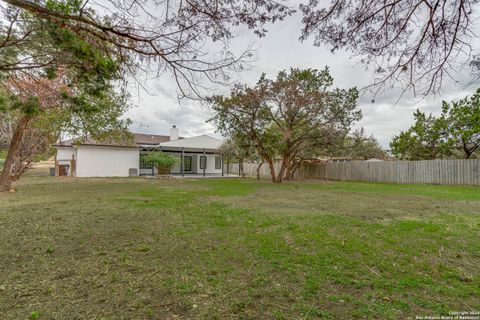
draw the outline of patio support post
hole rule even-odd
[[[224,175],[224,157],[222,153],[221,158],[221,168],[222,178]]]
[[[152,163],[152,177],[155,177],[155,167]],[[150,153],[152,150],[153,149],[149,149]]]
[[[229,156],[227,154],[227,175],[231,174],[230,173],[229,171],[230,169]]]
[[[182,177],[184,176],[184,149],[182,146],[181,151],[182,149],[181,154],[181,162],[180,166]]]
[[[206,157],[205,148],[203,148],[204,166],[203,164],[203,176],[205,177],[206,166],[207,162]]]

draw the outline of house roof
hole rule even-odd
[[[83,145],[106,146],[129,147],[136,147],[148,145],[151,146],[156,146],[163,142],[169,141],[170,137],[165,135],[144,134],[138,133],[132,133],[133,137],[133,141],[108,139],[102,140],[97,140],[89,138],[85,139],[69,139],[53,145],[59,147],[71,147],[75,144]]]
[[[68,140],[61,141],[53,145],[53,146],[58,147],[72,147],[72,145],[74,141],[73,139],[66,139]]]
[[[187,149],[191,151],[201,151],[204,149],[208,151],[218,150],[223,142],[221,140],[211,137],[207,135],[199,135],[201,136],[196,136],[182,139],[169,141],[161,143],[160,142],[160,146],[162,150],[181,150],[182,148]]]

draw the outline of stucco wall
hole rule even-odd
[[[77,177],[122,177],[129,176],[129,169],[134,168],[139,169],[139,150],[134,148],[119,148],[95,146],[77,146]]]
[[[73,157],[73,159],[77,159],[76,153],[76,149],[72,147],[57,147],[57,154],[56,158],[58,161],[67,160],[67,161],[72,160],[72,155]]]
[[[205,171],[208,174],[221,174],[222,171],[220,166],[220,169],[215,169],[215,157],[219,157],[219,155],[212,154],[208,154],[206,155],[207,159],[207,165]],[[200,156],[202,155],[198,155],[197,168],[197,172],[201,174],[203,173],[203,169],[200,169]]]

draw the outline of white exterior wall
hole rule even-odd
[[[139,150],[135,148],[123,148],[94,146],[77,146],[77,160],[76,177],[124,177],[129,176],[129,169],[134,168],[139,169]]]
[[[57,147],[57,154],[56,159],[59,161],[64,161],[62,160],[69,161],[73,159],[77,159],[76,149],[72,147]]]
[[[207,165],[205,171],[206,174],[220,174],[222,173],[222,169],[215,169],[215,157],[221,157],[220,155],[210,154],[206,154],[207,161]],[[200,169],[200,157],[204,155],[198,155],[197,168],[197,172],[201,174],[203,174],[203,169]]]

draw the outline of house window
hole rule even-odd
[[[221,157],[215,157],[215,169],[221,169]]]
[[[153,167],[153,166],[150,162],[146,161],[145,156],[146,158],[147,154],[140,154],[140,161],[139,165],[140,169],[152,169]]]
[[[206,165],[207,159],[206,161],[206,156],[200,156],[200,169],[206,169]]]
[[[192,171],[192,156],[184,156],[184,171]]]

